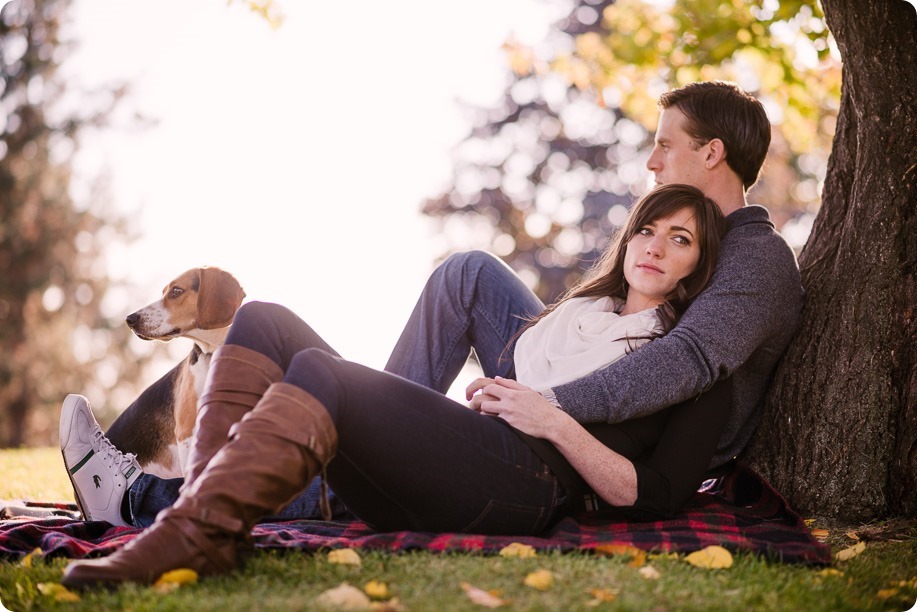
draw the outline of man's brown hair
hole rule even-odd
[[[727,165],[742,179],[746,191],[756,182],[767,153],[771,138],[771,127],[762,103],[733,83],[721,81],[692,83],[665,93],[659,98],[659,106],[663,109],[676,108],[687,117],[686,132],[701,145],[715,138],[721,139],[725,147]]]

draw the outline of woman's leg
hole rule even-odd
[[[283,381],[303,389],[327,408],[338,432],[338,452],[326,468],[330,485],[352,512],[379,530],[467,531],[476,533],[535,534],[549,525],[561,500],[560,485],[544,463],[503,421],[474,412],[436,392],[402,378],[339,359],[321,351],[307,350],[295,356]]]
[[[473,348],[485,375],[514,378],[511,349],[504,351],[516,333],[528,319],[540,313],[545,306],[507,265],[492,255],[479,251],[452,255],[434,271],[427,283],[404,330],[392,353],[385,370],[443,393],[447,392]]]
[[[241,346],[263,354],[279,365],[282,370],[286,370],[293,356],[300,351],[309,348],[317,348],[334,355],[339,354],[304,321],[289,309],[278,304],[262,302],[250,302],[243,305],[236,314],[224,344]]]

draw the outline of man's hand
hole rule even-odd
[[[561,420],[567,415],[559,410],[539,393],[513,380],[498,377],[494,379],[482,378],[477,379],[466,389],[466,396],[470,401],[470,407],[482,413],[500,417],[510,425],[526,434],[540,438],[551,439],[552,434],[556,434]],[[482,392],[477,395],[473,395],[478,391]]]

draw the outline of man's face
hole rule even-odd
[[[645,166],[654,173],[656,185],[678,183],[690,185],[705,191],[705,181],[707,177],[705,163],[709,147],[705,144],[699,146],[696,142],[684,129],[687,119],[679,109],[671,107],[662,111],[655,136],[655,146]]]

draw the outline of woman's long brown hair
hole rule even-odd
[[[667,217],[685,208],[692,210],[698,232],[695,238],[700,248],[700,257],[695,270],[677,283],[675,288],[657,308],[662,330],[651,338],[667,334],[676,324],[693,299],[706,287],[712,277],[718,257],[721,239],[728,228],[719,206],[695,187],[679,184],[667,184],[656,188],[645,195],[633,205],[626,221],[602,256],[575,286],[568,290],[559,300],[531,319],[514,336],[507,348],[527,329],[534,325],[567,300],[578,297],[612,297],[626,299],[628,287],[624,274],[624,261],[627,244],[640,229],[659,219]]]

